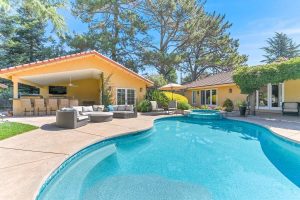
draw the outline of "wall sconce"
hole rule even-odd
[[[201,91],[197,91],[197,95],[199,96],[200,92]]]
[[[140,92],[144,91],[143,90],[143,88],[140,88]]]
[[[229,93],[232,93],[232,88],[229,88]]]

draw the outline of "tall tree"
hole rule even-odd
[[[0,43],[1,50],[0,55],[0,65],[4,67],[27,63],[48,58],[49,54],[45,52],[46,48],[45,45],[48,41],[49,38],[45,36],[45,32],[47,23],[44,19],[33,16],[30,10],[25,7],[17,10],[17,14],[13,16],[9,15],[1,14],[2,16],[0,23],[0,34],[2,35]],[[9,24],[13,21],[13,25]]]
[[[234,67],[245,64],[247,60],[247,55],[241,55],[238,53],[239,41],[231,38],[228,30],[231,26],[230,22],[225,21],[225,16],[217,15],[214,13],[210,15],[204,12],[203,9],[201,18],[197,17],[194,28],[195,35],[192,39],[181,48],[182,53],[184,54],[184,58],[181,64],[181,70],[186,74],[185,81],[194,81],[204,75],[213,74],[226,71],[232,71]]]
[[[265,60],[262,60],[262,62],[271,63],[281,58],[285,58],[287,59],[296,57],[300,55],[300,49],[299,51],[300,44],[296,44],[293,40],[283,33],[278,33],[276,32],[274,37],[270,38],[267,39],[267,46],[262,48],[265,52]]]
[[[64,19],[58,12],[58,9],[63,8],[65,8],[67,1],[65,0],[50,0],[52,1],[46,0],[0,0],[0,11],[3,12],[14,12],[14,10],[18,10],[18,9],[26,7],[26,8],[31,14],[37,18],[42,18],[47,21],[49,20],[52,24],[55,30],[59,36],[64,36],[65,30],[66,32],[66,27]]]
[[[75,50],[79,46],[85,46],[85,48],[93,48],[110,57],[114,60],[123,64],[127,67],[137,71],[142,68],[142,66],[138,59],[140,51],[139,51],[143,33],[146,31],[146,27],[137,11],[138,1],[132,0],[106,0],[102,1],[88,0],[75,0],[73,7],[73,11],[74,15],[79,17],[83,22],[88,23],[89,30],[87,34],[81,35],[76,35],[75,38],[80,36],[81,40],[79,43],[71,42],[75,46]],[[90,38],[93,38],[93,44],[89,43]]]
[[[190,19],[199,14],[198,11],[198,6],[195,0],[145,0],[143,12],[150,30],[149,32],[153,38],[148,43],[144,44],[143,60],[146,65],[152,66],[170,82],[176,82],[177,77],[175,67],[178,66],[182,58],[178,50],[190,40],[192,33],[188,35],[183,33],[191,29],[193,25],[190,20]]]

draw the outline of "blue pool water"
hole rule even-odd
[[[74,199],[92,200],[96,199],[111,200],[192,200],[206,199],[227,200],[240,199],[289,200],[300,199],[300,145],[282,139],[274,135],[266,129],[252,124],[224,119],[220,120],[200,120],[187,117],[175,117],[157,120],[153,128],[147,131],[133,135],[104,141],[93,145],[79,152],[65,162],[48,180],[41,189],[38,199]]]
[[[211,120],[222,119],[223,117],[223,115],[219,112],[221,111],[215,110],[208,110],[198,109],[196,110],[191,110],[193,111],[189,113],[188,116],[189,117],[197,119]]]

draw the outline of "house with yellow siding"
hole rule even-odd
[[[79,53],[46,60],[3,69],[0,70],[0,77],[9,80],[13,81],[13,115],[23,115],[23,109],[20,102],[20,99],[25,98],[36,98],[32,96],[21,95],[18,90],[19,84],[23,84],[35,87],[39,89],[39,94],[38,98],[42,98],[46,99],[51,98],[63,98],[74,99],[78,101],[80,105],[89,103],[90,104],[102,104],[102,93],[104,81],[110,77],[108,82],[110,90],[112,94],[113,103],[119,105],[128,104],[134,104],[143,99],[146,93],[146,88],[153,85],[151,81],[145,78],[131,70],[95,51],[89,51],[87,52]]]
[[[186,88],[185,95],[188,99],[190,104],[197,107],[204,105],[213,106],[223,106],[224,101],[228,99],[232,100],[235,106],[235,109],[237,109],[236,102],[247,100],[247,95],[241,94],[241,90],[239,88],[234,82],[232,76],[232,72],[226,72],[210,76],[203,79],[192,82],[185,85]],[[281,112],[281,106],[283,102],[300,102],[300,80],[289,80],[279,84],[268,84],[256,91],[256,110],[263,112]]]

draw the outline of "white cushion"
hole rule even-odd
[[[284,108],[287,109],[298,109],[298,103],[284,103]]]
[[[61,111],[74,111],[76,110],[72,108],[68,108],[64,107],[65,108],[61,108]]]
[[[118,105],[113,105],[112,108],[113,106],[113,111],[117,111],[118,109]]]
[[[82,112],[93,112],[94,111],[92,106],[83,106],[82,108]]]
[[[133,111],[133,105],[127,105],[125,109],[127,111]]]
[[[82,110],[82,106],[74,106],[72,107],[75,111],[76,109],[77,115],[81,115]]]
[[[78,116],[77,119],[79,121],[83,120],[88,119],[88,116]]]
[[[93,105],[93,110],[96,111],[103,111],[105,106],[103,105]]]
[[[126,107],[125,105],[119,105],[117,109],[117,111],[125,111]]]

